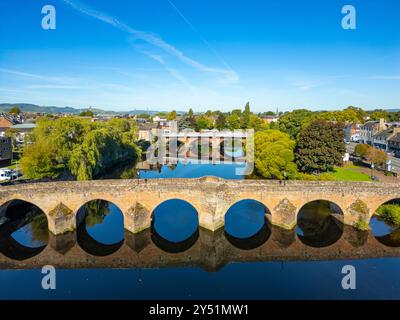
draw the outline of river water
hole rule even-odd
[[[357,231],[341,223],[340,210],[332,203],[317,201],[307,205],[299,212],[297,228],[290,232],[271,226],[268,220],[269,210],[256,201],[246,200],[233,205],[226,214],[224,229],[214,233],[199,228],[196,210],[188,203],[175,199],[163,203],[155,209],[152,228],[137,235],[124,231],[122,212],[115,205],[102,200],[89,202],[78,211],[77,218],[79,226],[76,232],[56,237],[48,233],[46,218],[40,209],[30,204],[17,201],[10,203],[6,211],[6,220],[0,228],[0,299],[153,299],[371,299],[400,299],[400,231],[375,217],[371,221],[371,231]],[[235,174],[236,165],[186,164],[180,163],[172,166],[150,167],[142,164],[136,169],[128,171],[131,176],[141,179],[164,178],[194,178],[211,175],[229,179],[244,179]],[[44,290],[41,285],[43,276],[40,269],[45,265],[53,265],[56,269],[56,290]],[[342,286],[342,267],[352,265],[356,275],[356,290],[344,290]],[[121,170],[120,175],[126,175],[127,170]]]

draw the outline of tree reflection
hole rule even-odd
[[[45,215],[41,213],[32,218],[29,225],[31,230],[31,240],[32,242],[36,242],[47,243],[48,239],[48,224],[47,219]]]
[[[86,226],[88,227],[92,227],[103,222],[105,218],[110,212],[110,206],[109,202],[102,200],[94,200],[87,203],[79,210],[78,215],[84,214],[85,218]]]
[[[306,204],[300,211],[298,215],[298,223],[297,232],[301,241],[305,244],[314,247],[326,247],[336,242],[341,236],[343,232],[343,225],[333,215],[338,214],[341,210],[335,205],[327,201],[313,201],[313,202]]]

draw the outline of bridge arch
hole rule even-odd
[[[244,198],[239,200],[235,199],[236,201],[230,205],[224,216],[224,228],[226,233],[236,238],[243,239],[252,237],[258,233],[270,220],[271,212],[267,206],[259,200]],[[243,224],[248,227],[243,231]]]
[[[44,210],[29,200],[25,200],[19,197],[14,197],[3,202],[0,208],[0,218],[2,222],[0,226],[0,252],[9,257],[16,260],[25,260],[37,255],[47,247],[49,240],[49,220]],[[14,212],[9,212],[14,210]]]
[[[3,212],[3,208],[5,208],[14,201],[22,201],[33,205],[40,209],[46,216],[47,218],[48,213],[43,207],[35,202],[37,201],[31,201],[33,200],[28,197],[16,196],[11,196],[4,199],[0,203],[0,219],[2,216]]]
[[[337,199],[333,199],[326,197],[314,196],[316,197],[307,197],[305,200],[301,199],[301,201],[297,206],[296,214],[296,218],[297,220],[299,214],[304,207],[308,205],[319,201],[321,202],[325,202],[333,205],[336,206],[340,214],[343,215],[345,214],[345,205],[341,200],[337,201]]]
[[[114,203],[103,199],[94,199],[86,202],[79,208],[76,214],[77,236],[78,243],[83,250],[95,256],[104,256],[112,254],[120,248],[124,242],[124,215],[122,210]]]
[[[199,213],[193,205],[187,201],[175,198],[176,199],[169,199],[160,203],[151,213],[151,222],[152,238],[155,243],[162,245],[163,249],[170,246],[170,250],[166,249],[165,251],[176,252],[184,251],[191,247],[196,241],[198,237],[199,223]]]
[[[386,204],[397,201],[400,201],[400,192],[398,196],[395,196],[385,197],[384,200],[380,199],[379,201],[375,201],[371,203],[370,208],[371,208],[370,213],[370,218],[372,218],[372,217],[380,207]]]
[[[332,201],[323,199],[315,199],[317,200],[307,201],[298,211],[296,217],[296,230],[297,236],[302,243],[308,246],[320,248],[323,247],[328,247],[340,240],[343,234],[343,230],[344,212],[339,205]]]
[[[381,204],[376,210],[371,213],[372,214],[371,218],[369,222],[369,226],[376,240],[387,247],[400,247],[400,223],[399,219],[400,209],[400,196],[391,199]]]

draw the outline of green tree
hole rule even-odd
[[[288,134],[275,130],[267,130],[265,131],[257,132],[254,137],[255,149],[255,169],[258,174],[267,179],[294,179],[297,174],[296,164],[294,162],[294,153],[295,141],[291,139]]]
[[[213,126],[213,122],[211,118],[206,116],[207,115],[204,115],[197,117],[196,122],[196,130],[198,131],[206,129],[211,129]]]
[[[388,115],[388,121],[392,122],[396,122],[400,121],[400,111],[398,112],[390,112]]]
[[[192,117],[185,116],[178,120],[178,127],[180,131],[187,129],[195,129],[195,119]]]
[[[149,119],[150,117],[150,115],[145,113],[140,113],[142,114],[139,114],[135,117],[138,118],[145,119]]]
[[[310,121],[313,116],[313,112],[308,110],[303,109],[299,109],[291,112],[288,112],[281,116],[279,120],[279,129],[283,132],[287,133],[293,138],[297,138],[297,136],[304,125],[310,122]]]
[[[80,112],[79,116],[86,117],[93,117],[94,115],[94,113],[90,110],[87,110]]]
[[[23,152],[23,156],[20,160],[20,166],[25,178],[26,177],[32,179],[53,178],[57,178],[64,169],[64,165],[58,162],[55,158],[56,150],[55,146],[48,141],[43,140],[39,143],[30,144],[25,147]]]
[[[371,146],[370,146],[366,144],[357,144],[354,151],[355,155],[361,158],[365,159]]]
[[[274,116],[277,114],[273,111],[268,111],[261,114],[262,115],[270,116]]]
[[[269,128],[268,124],[264,122],[261,118],[253,114],[251,114],[249,118],[249,121],[247,127],[249,129],[253,129],[257,132],[258,131],[265,130],[269,129]]]
[[[194,117],[194,113],[192,109],[193,108],[190,108],[187,114],[187,115],[189,118],[193,118]]]
[[[20,114],[21,112],[20,108],[17,106],[12,107],[9,111],[9,113],[14,114]]]
[[[226,119],[225,115],[221,112],[220,112],[217,117],[216,121],[215,122],[215,128],[219,130],[222,130],[226,128],[227,126]]]
[[[250,110],[250,105],[248,101],[245,106],[244,112],[242,114],[242,129],[244,129],[248,128],[250,120],[251,111]]]
[[[167,117],[167,120],[172,121],[172,120],[176,120],[177,114],[178,113],[174,110],[170,112]]]
[[[349,123],[359,123],[364,121],[359,119],[359,116],[355,110],[351,109],[345,109],[347,110],[337,111],[331,111],[321,112],[314,115],[313,120],[323,120],[340,122]]]
[[[31,144],[26,145],[20,162],[23,173],[28,179],[49,178],[57,178],[63,171],[80,180],[91,179],[121,161],[136,160],[140,155],[140,149],[136,146],[137,130],[134,122],[124,119],[112,119],[108,123],[98,122],[92,122],[88,119],[65,117],[52,120],[45,118],[40,119],[31,136]]]
[[[238,113],[231,113],[226,119],[227,124],[227,128],[230,130],[234,130],[242,128],[241,127],[241,119],[239,115],[236,114]]]
[[[370,115],[370,120],[377,121],[381,119],[381,118],[386,119],[388,118],[388,112],[384,110],[374,110]]]
[[[370,147],[365,157],[365,158],[368,162],[372,163],[376,166],[381,166],[385,165],[388,159],[387,154],[383,151],[373,147]]]
[[[298,168],[301,172],[310,173],[324,172],[333,170],[335,166],[339,166],[343,164],[343,157],[345,153],[345,144],[344,139],[345,137],[343,125],[340,123],[335,123],[321,120],[317,120],[302,129],[299,135],[296,150],[296,161]]]
[[[357,116],[359,122],[362,123],[363,123],[365,118],[367,114],[366,111],[361,108],[352,106],[350,106],[344,110],[351,110],[355,112]]]

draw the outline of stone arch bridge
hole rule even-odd
[[[0,220],[5,211],[10,200],[23,200],[38,206],[47,216],[49,229],[54,235],[62,234],[76,229],[76,215],[79,208],[87,202],[96,199],[101,199],[111,202],[120,208],[124,216],[124,228],[133,233],[137,233],[151,226],[152,213],[157,206],[165,201],[173,199],[180,199],[188,202],[197,210],[200,226],[212,231],[216,231],[224,226],[224,217],[229,208],[237,202],[246,199],[256,200],[264,204],[269,211],[268,217],[273,225],[288,229],[292,229],[296,225],[298,212],[307,203],[317,200],[327,200],[336,204],[341,210],[343,214],[343,222],[350,226],[359,221],[364,221],[368,223],[373,214],[380,205],[388,201],[400,198],[400,184],[396,183],[359,182],[283,181],[253,180],[227,180],[211,177],[205,177],[197,179],[107,180],[29,183],[5,186],[0,186]]]

